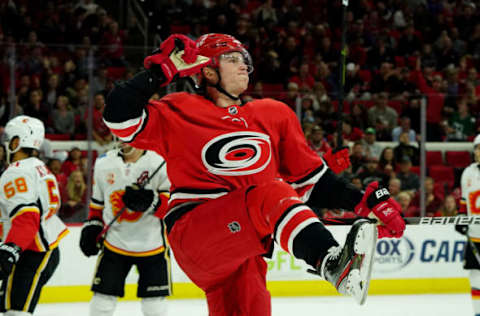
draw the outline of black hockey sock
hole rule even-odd
[[[308,264],[315,268],[319,261],[319,260],[324,258],[328,250],[333,246],[338,246],[338,244],[331,233],[327,230],[323,224],[319,222],[316,222],[309,225],[299,232],[293,241],[293,254],[296,258],[303,259]]]

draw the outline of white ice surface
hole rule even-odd
[[[348,316],[457,316],[473,316],[473,312],[470,295],[466,294],[430,295],[370,296],[364,306],[359,306],[350,298],[334,296],[330,297],[284,298],[272,298],[272,316],[311,316]],[[55,304],[39,304],[36,311],[35,316],[88,316],[88,303],[59,303]],[[205,300],[168,300],[169,308],[169,316],[208,316]],[[142,316],[139,301],[123,301],[118,303],[114,316]]]

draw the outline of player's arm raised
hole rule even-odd
[[[146,118],[145,107],[148,103],[149,98],[157,91],[160,86],[164,86],[179,77],[189,76],[199,72],[202,67],[204,67],[210,63],[210,59],[197,54],[197,49],[194,41],[183,35],[178,34],[174,34],[169,37],[161,44],[160,48],[151,55],[145,58],[144,63],[146,70],[137,74],[131,79],[116,85],[108,96],[106,102],[106,106],[104,112],[104,120],[107,125],[118,137],[124,141],[131,141],[135,135],[141,129]]]

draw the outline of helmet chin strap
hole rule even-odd
[[[207,81],[207,85],[211,86],[215,88],[221,93],[225,95],[229,98],[235,101],[241,100],[239,96],[236,97],[227,92],[224,88],[220,86],[221,78],[220,72],[215,68],[218,78],[218,80],[216,84],[212,84]]]

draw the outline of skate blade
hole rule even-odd
[[[365,302],[367,297],[373,265],[374,256],[376,247],[377,235],[378,235],[376,225],[370,224],[365,224],[360,227],[355,240],[354,250],[357,254],[362,256],[362,261],[359,269],[352,270],[352,279],[351,283],[353,292],[351,292],[359,305],[363,305]]]

